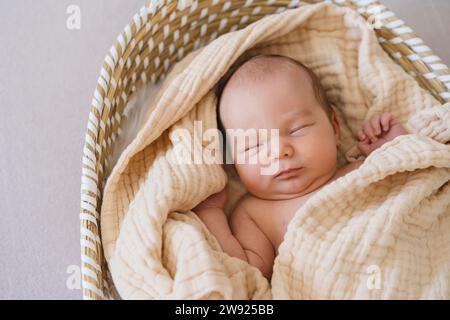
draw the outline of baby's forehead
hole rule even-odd
[[[257,56],[237,66],[232,66],[229,72],[228,79],[222,89],[218,104],[219,108],[218,113],[218,117],[219,125],[224,129],[235,126],[239,123],[245,122],[246,117],[256,112],[249,112],[243,106],[253,107],[259,104],[253,100],[265,103],[260,100],[267,101],[262,97],[269,95],[269,99],[281,96],[288,99],[299,101],[298,95],[305,97],[304,94],[315,96],[315,84],[312,73],[308,68],[298,61],[282,56]],[[290,89],[285,91],[285,88],[299,87],[303,90]],[[253,122],[258,118],[254,118],[249,120]],[[291,110],[282,110],[285,112]]]
[[[300,85],[310,93],[314,93],[314,82],[309,71],[300,64],[297,64],[287,59],[275,57],[258,57],[248,61],[235,70],[226,84],[220,97],[219,105],[227,105],[227,108],[221,108],[233,113],[233,104],[236,108],[240,108],[240,103],[236,103],[241,100],[243,95],[256,97],[260,94],[262,89],[265,92],[272,92],[279,89],[279,83]],[[292,96],[297,92],[287,92],[286,95]]]
[[[236,95],[238,100],[243,93],[258,94],[258,90],[275,90],[277,86],[273,85],[281,80],[292,83],[303,84],[313,87],[313,81],[308,71],[303,67],[285,59],[269,57],[257,58],[248,61],[237,69],[231,76],[222,92],[220,104],[225,104],[227,100],[233,100]]]
[[[273,79],[277,76],[300,76],[304,80],[308,81],[312,80],[306,68],[299,63],[287,57],[269,56],[257,56],[247,61],[238,67],[230,78],[229,81],[229,87],[232,88],[238,86],[255,84]]]

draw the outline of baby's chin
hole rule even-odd
[[[288,179],[279,179],[273,178],[265,188],[249,190],[255,197],[265,200],[286,200],[306,196],[323,186],[330,178],[333,174],[332,172],[312,179],[301,175],[292,177]]]
[[[296,181],[291,181],[296,179],[290,179],[292,180],[281,182],[282,186],[277,186],[273,188],[271,193],[267,194],[266,197],[269,200],[285,200],[292,199],[300,197],[305,196],[313,191],[315,191],[300,183],[296,183]]]

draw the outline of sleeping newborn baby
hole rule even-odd
[[[242,148],[231,148],[230,152],[236,172],[249,193],[239,200],[228,218],[225,212],[226,189],[209,197],[197,206],[193,210],[217,239],[224,251],[231,256],[239,258],[258,268],[266,278],[270,281],[274,261],[288,225],[297,210],[314,194],[326,185],[360,166],[362,161],[353,162],[339,168],[337,166],[337,153],[340,135],[340,128],[337,116],[329,104],[319,81],[313,72],[302,64],[290,58],[276,55],[259,55],[235,64],[223,78],[222,85],[218,85],[218,125],[222,130],[235,129],[279,129],[278,150],[269,161],[278,161],[278,170],[273,174],[261,174],[261,168],[268,165],[260,161],[239,163],[235,160],[239,154],[245,154],[247,160],[256,155],[264,143],[257,139],[249,139]],[[358,146],[364,156],[368,156],[374,150],[397,136],[407,133],[403,126],[387,112],[375,115],[357,132]],[[227,142],[229,137],[225,135]]]

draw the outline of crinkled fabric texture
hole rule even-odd
[[[101,215],[102,242],[115,286],[123,299],[349,299],[450,298],[450,145],[450,113],[448,105],[441,105],[394,62],[388,56],[379,45],[375,34],[365,20],[352,10],[322,3],[267,16],[241,30],[225,34],[208,45],[193,52],[177,64],[165,80],[149,111],[144,125],[120,157],[105,186]],[[299,208],[290,224],[275,262],[270,284],[256,268],[223,252],[215,238],[191,210],[205,198],[226,186],[233,186],[232,198],[237,199],[245,190],[236,178],[228,175],[220,164],[182,164],[190,145],[176,140],[175,130],[182,128],[195,138],[193,151],[199,153],[209,142],[202,141],[200,132],[194,130],[195,121],[202,121],[202,129],[216,128],[214,88],[218,80],[241,54],[275,53],[289,56],[303,62],[317,73],[338,113],[342,131],[339,161],[340,165],[360,158],[354,135],[363,122],[376,112],[389,111],[404,124],[410,134],[397,137],[372,153],[359,168],[327,185]]]

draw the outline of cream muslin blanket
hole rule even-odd
[[[121,155],[105,186],[101,214],[101,227],[104,250],[114,283],[122,299],[353,299],[450,298],[450,144],[450,113],[448,105],[441,105],[394,62],[381,48],[370,25],[353,10],[322,3],[267,16],[243,29],[225,34],[206,46],[191,53],[173,67],[149,109],[145,123],[132,142]],[[209,144],[195,128],[195,121],[202,121],[202,132],[217,126],[214,90],[218,80],[241,55],[257,53],[275,53],[288,56],[303,62],[317,73],[338,113],[342,132],[338,165],[360,158],[354,135],[364,121],[376,112],[389,111],[403,123],[410,134],[397,137],[372,153],[359,168],[327,185],[299,208],[290,224],[274,264],[273,274],[270,284],[256,268],[223,252],[216,239],[191,210],[202,200],[228,185],[232,196],[227,208],[246,191],[239,182],[217,163],[190,164],[182,162],[189,152],[189,138],[178,140],[173,133],[182,127],[192,138],[193,152],[198,153]]]

